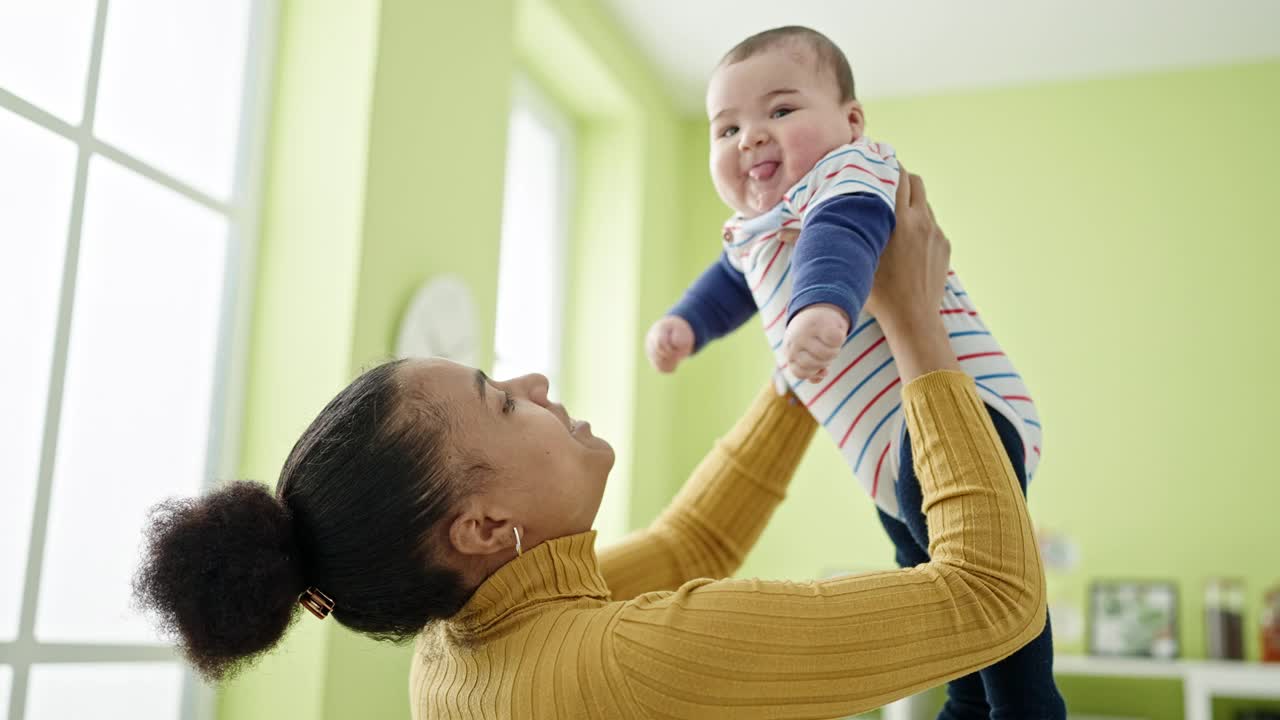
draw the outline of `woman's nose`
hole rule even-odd
[[[532,373],[518,378],[517,383],[526,393],[530,401],[543,406],[549,405],[548,397],[549,385],[549,380],[546,376],[539,373]]]

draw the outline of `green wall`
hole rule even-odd
[[[512,67],[513,8],[510,3],[463,4],[384,0],[381,4],[376,71],[370,118],[365,210],[349,375],[391,357],[399,319],[417,286],[427,277],[445,272],[463,277],[472,289],[480,322],[481,357],[487,366],[491,354],[506,137]],[[376,643],[333,623],[324,688],[325,718],[407,718],[410,647]],[[439,71],[465,64],[467,72]]]
[[[656,510],[674,485],[668,451],[631,455],[632,447],[666,447],[667,431],[632,439],[634,427],[660,427],[671,392],[651,389],[632,339],[676,287],[650,283],[647,276],[675,276],[680,223],[677,160],[684,124],[639,54],[596,3],[576,0],[488,0],[484,3],[286,1],[282,3],[277,73],[251,339],[241,475],[272,483],[294,440],[323,404],[359,371],[390,357],[399,318],[417,285],[438,272],[461,275],[472,287],[480,320],[481,363],[487,365],[491,356],[507,122],[515,73],[528,74],[566,109],[578,134],[576,178],[583,190],[573,217],[566,359],[566,400],[620,448],[601,535],[619,537],[631,523],[632,475],[660,477],[658,483],[636,484],[635,494]],[[218,714],[229,720],[287,717],[305,720],[408,717],[409,648],[371,642],[338,626],[301,617],[278,651],[220,691]]]
[[[617,457],[598,520],[599,542],[607,543],[656,514],[681,480],[672,461],[673,428],[669,424],[678,396],[673,387],[656,382],[637,340],[678,291],[682,218],[681,151],[684,122],[649,65],[600,6],[590,0],[526,0],[517,4],[518,64],[578,123],[576,176],[579,198],[572,222],[564,362],[564,401],[576,417],[589,418],[596,433],[613,441]]]
[[[261,237],[258,244],[243,426],[240,476],[274,484],[283,460],[304,428],[349,376],[361,229],[364,214],[369,116],[378,20],[377,4],[355,4],[339,0],[282,3],[274,81],[274,110],[269,133]],[[221,718],[322,718],[330,636],[327,626],[303,620],[288,633],[280,649],[219,692],[218,712]]]
[[[771,363],[756,328],[748,327],[668,377],[650,371],[639,344],[644,331],[718,251],[718,227],[726,213],[708,181],[703,121],[681,118],[649,66],[597,4],[586,0],[489,0],[483,4],[285,0],[283,8],[249,364],[242,475],[272,482],[295,437],[329,397],[357,372],[389,355],[397,320],[417,283],[439,271],[460,274],[472,285],[483,325],[481,359],[490,358],[506,123],[512,74],[524,71],[567,111],[578,134],[575,171],[581,194],[572,220],[564,377],[566,403],[618,446],[619,460],[601,516],[602,538],[649,521],[766,378]],[[1280,386],[1263,374],[1279,360],[1276,324],[1266,312],[1278,297],[1263,275],[1279,261],[1280,222],[1269,212],[1280,151],[1270,120],[1279,112],[1280,62],[868,104],[871,134],[896,145],[908,167],[925,175],[935,208],[954,244],[956,266],[1037,394],[1047,429],[1045,462],[1030,497],[1034,518],[1081,548],[1080,566],[1049,576],[1054,601],[1081,604],[1091,577],[1172,577],[1183,588],[1183,642],[1188,656],[1201,656],[1200,585],[1208,575],[1239,575],[1250,583],[1252,631],[1259,588],[1278,579],[1263,565],[1280,543],[1274,516],[1280,493],[1260,459]],[[336,626],[302,619],[277,652],[220,693],[221,718],[405,718],[409,649],[370,643]],[[888,566],[892,554],[867,501],[830,445],[819,440],[743,574],[795,578]],[[1076,710],[1111,709],[1116,697],[1143,697],[1136,685],[1071,680],[1063,683]],[[1178,716],[1176,687],[1153,703],[1158,718]]]
[[[896,146],[906,167],[924,176],[933,206],[953,245],[953,263],[1037,397],[1046,430],[1044,461],[1029,495],[1036,524],[1071,538],[1081,558],[1074,570],[1049,573],[1051,601],[1082,607],[1091,578],[1170,578],[1180,585],[1183,655],[1203,657],[1202,584],[1211,575],[1239,576],[1247,581],[1250,604],[1246,618],[1249,657],[1257,657],[1257,604],[1263,588],[1280,582],[1279,486],[1266,454],[1277,426],[1274,409],[1280,401],[1280,325],[1272,315],[1280,296],[1273,274],[1280,263],[1280,219],[1275,212],[1280,146],[1275,119],[1280,113],[1280,62],[868,103],[869,133]],[[830,443],[819,439],[742,574],[805,579],[831,571],[891,566],[893,556],[869,504]],[[689,463],[753,393],[769,360],[757,328],[748,327],[694,363],[716,402],[690,403],[682,462]],[[726,216],[700,166],[707,145],[704,124],[696,120],[686,128],[688,172],[700,174],[685,222],[692,274],[715,255],[720,224]],[[1073,710],[1106,710],[1087,682],[1071,680]],[[1081,643],[1059,643],[1061,652],[1083,652]]]

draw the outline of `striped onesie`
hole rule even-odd
[[[879,508],[894,518],[901,518],[894,484],[899,476],[899,449],[906,427],[899,397],[900,377],[884,336],[876,320],[860,309],[891,226],[899,167],[891,147],[861,139],[830,152],[784,195],[783,201],[768,213],[751,219],[734,217],[725,225],[723,262],[740,274],[759,314],[779,368],[799,398],[833,439],[852,470]],[[821,384],[802,381],[785,369],[782,348],[786,324],[796,312],[816,302],[829,301],[807,286],[797,293],[792,282],[804,272],[796,261],[798,243],[805,243],[810,220],[832,200],[850,201],[849,195],[887,218],[877,230],[885,237],[866,243],[870,268],[853,268],[866,277],[856,305],[836,301],[857,315],[849,335]],[[962,369],[975,378],[982,401],[1011,421],[1023,439],[1027,479],[1033,475],[1040,457],[1041,428],[1037,411],[1024,382],[985,325],[955,272],[951,271],[940,310]],[[857,241],[863,231],[854,220],[838,238],[842,245]],[[698,317],[687,295],[675,314]],[[801,231],[798,242],[784,237],[788,228]],[[698,322],[690,320],[697,334]]]

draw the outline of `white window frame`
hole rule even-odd
[[[562,397],[565,313],[566,305],[566,286],[569,274],[568,260],[576,193],[576,132],[568,114],[555,103],[524,73],[517,72],[513,81],[511,99],[511,115],[519,109],[526,111],[552,131],[559,143],[558,172],[559,186],[555,189],[559,204],[554,216],[552,276],[549,281],[552,291],[552,317],[550,331],[554,339],[551,361],[552,365],[546,372],[551,384],[551,396]],[[494,366],[501,360],[497,354],[498,343],[495,336]]]
[[[239,468],[240,437],[251,308],[251,293],[261,206],[263,169],[280,0],[252,0],[250,9],[234,175],[229,201],[220,200],[96,137],[93,129],[109,0],[97,0],[81,122],[75,126],[0,87],[0,107],[76,144],[77,154],[71,210],[61,284],[41,450],[17,637],[11,642],[0,642],[0,664],[12,667],[8,720],[25,720],[30,671],[32,664],[85,663],[182,662],[174,648],[154,645],[46,643],[35,640],[34,626],[46,544],[54,462],[57,446],[90,157],[98,154],[228,219],[228,229],[217,355],[215,360],[204,487],[213,487],[216,478],[236,476]],[[185,667],[180,717],[186,720],[210,720],[215,716],[214,691]]]

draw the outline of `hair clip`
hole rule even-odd
[[[335,606],[334,601],[322,592],[313,587],[310,587],[300,595],[298,599],[299,603],[316,617],[321,620],[325,619],[332,611]]]

